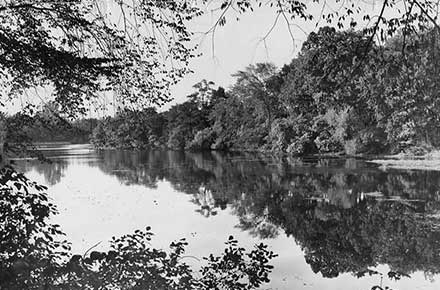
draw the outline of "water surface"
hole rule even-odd
[[[374,286],[390,287],[394,289],[440,289],[440,196],[439,192],[440,172],[415,170],[383,170],[371,163],[356,159],[279,158],[247,154],[211,152],[195,153],[168,151],[154,151],[136,152],[111,150],[95,151],[88,145],[62,145],[44,146],[44,153],[53,163],[19,160],[18,165],[32,179],[49,186],[49,194],[61,212],[53,220],[60,225],[70,241],[74,252],[83,253],[93,246],[97,249],[106,249],[111,236],[119,236],[150,225],[155,235],[153,245],[165,249],[171,241],[185,237],[189,242],[187,263],[197,264],[197,259],[212,253],[219,253],[228,237],[232,234],[246,249],[262,241],[270,246],[279,256],[272,261],[275,267],[270,283],[263,289],[370,289]]]

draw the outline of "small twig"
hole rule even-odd
[[[290,22],[287,17],[284,10],[283,9],[280,2],[281,1],[277,1],[279,8],[280,8],[280,12],[285,20],[287,25],[288,31],[290,35],[292,42],[293,47],[292,50],[296,49],[295,48],[295,39],[293,35],[293,33],[290,26]]]
[[[187,256],[183,256],[178,259],[178,261],[179,261],[185,258],[192,258],[199,262],[202,261],[200,259],[194,256],[188,255]]]
[[[413,4],[414,3],[418,6],[422,13],[426,15],[428,18],[433,24],[437,29],[438,30],[440,31],[440,27],[432,16],[428,14],[428,13],[417,0],[414,0]]]
[[[83,254],[83,258],[85,258],[88,252],[95,248],[100,244],[103,242],[101,241],[97,243],[91,247]]]

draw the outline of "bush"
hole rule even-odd
[[[345,141],[349,135],[349,124],[351,108],[347,107],[338,111],[334,109],[330,109],[323,115],[316,117],[313,127],[313,131],[317,133],[317,136],[314,141],[317,147],[320,152],[341,152],[344,148]]]
[[[300,155],[314,153],[316,149],[311,139],[312,133],[309,119],[305,116],[299,115],[295,117],[278,119],[274,121],[272,128],[268,137],[268,149],[277,152],[286,152],[293,155]]]
[[[359,153],[361,144],[357,138],[356,138],[349,140],[345,141],[344,148],[345,153],[348,155],[354,155]]]
[[[405,149],[404,152],[406,155],[415,156],[422,156],[427,154],[433,151],[435,149],[429,144],[423,143],[419,143],[419,144],[411,146]]]
[[[358,135],[358,143],[357,153],[378,154],[384,152],[388,146],[387,145],[387,137],[385,131],[381,128],[373,127],[371,128],[367,128],[361,131]]]
[[[265,139],[267,136],[267,130],[264,126],[260,126],[252,127],[243,125],[238,129],[236,134],[237,138],[235,139],[233,144],[233,148],[237,149],[252,150],[256,150],[260,149],[265,143]]]
[[[278,152],[285,152],[291,141],[294,136],[294,125],[288,119],[282,118],[284,119],[276,119],[273,123],[270,130],[268,138],[267,149],[271,151]]]
[[[192,141],[187,145],[186,149],[193,150],[198,150],[211,149],[211,146],[214,142],[216,138],[216,133],[211,129],[213,128],[209,127],[197,132]]]
[[[314,142],[319,152],[323,153],[334,152],[339,152],[343,150],[343,147],[340,141],[335,139],[331,133],[331,132],[327,131],[323,131],[315,138]]]
[[[49,218],[56,213],[55,205],[51,204],[45,192],[46,188],[28,180],[23,174],[18,173],[11,167],[6,167],[0,170],[0,203],[2,210],[0,216],[0,289],[126,289],[168,289],[173,290],[194,289],[198,290],[213,289],[228,289],[247,290],[256,289],[268,282],[273,266],[269,264],[276,255],[263,244],[256,245],[252,251],[245,251],[231,235],[228,240],[225,248],[219,256],[209,255],[196,276],[190,266],[183,261],[185,248],[188,243],[183,239],[171,243],[168,251],[151,247],[150,243],[153,235],[148,226],[145,231],[138,230],[119,238],[113,237],[110,243],[110,250],[105,252],[92,251],[83,255],[71,255],[69,243],[56,241],[63,235],[58,226],[49,224]]]
[[[185,148],[186,142],[186,135],[184,131],[181,127],[175,127],[170,133],[167,144],[168,147],[175,150],[182,150]]]
[[[287,148],[287,153],[296,156],[302,155],[314,152],[314,148],[313,143],[310,139],[310,135],[307,133],[302,136],[298,138],[295,139]]]

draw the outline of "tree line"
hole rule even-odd
[[[186,102],[175,105],[166,112],[158,112],[152,107],[141,111],[121,110],[113,117],[108,117],[99,122],[90,140],[98,147],[135,148],[164,147],[176,149],[257,150],[288,153],[298,155],[313,153],[371,154],[409,150],[418,151],[438,146],[440,141],[440,108],[438,99],[439,83],[438,31],[432,30],[422,32],[416,36],[397,35],[382,44],[372,43],[370,38],[360,31],[351,30],[339,31],[329,27],[324,27],[309,35],[297,57],[280,69],[269,63],[258,63],[234,74],[235,82],[227,91],[223,87],[214,88],[214,83],[204,80],[194,86],[195,92],[188,97]]]
[[[54,102],[49,102],[44,105],[37,111],[30,114],[22,111],[12,115],[0,114],[0,122],[4,122],[3,128],[5,136],[5,144],[6,150],[19,152],[23,147],[30,146],[34,143],[47,142],[59,142],[86,143],[90,141],[90,137],[94,129],[98,123],[98,119],[94,118],[72,119],[68,119],[64,118],[60,107]]]
[[[167,148],[177,150],[238,150],[284,152],[294,155],[318,153],[373,154],[407,151],[421,153],[439,146],[440,140],[439,124],[439,81],[438,30],[428,30],[412,36],[403,34],[397,35],[382,44],[371,43],[369,36],[362,32],[353,30],[339,31],[329,27],[324,27],[309,35],[297,57],[280,69],[270,63],[258,63],[234,74],[235,83],[227,89],[215,86],[213,82],[203,80],[193,86],[195,90],[183,103],[175,105],[165,112],[159,112],[153,107],[135,110],[121,108],[114,116],[98,120],[92,118],[70,121],[64,117],[62,106],[51,101],[33,115],[21,113],[6,118],[7,129],[6,138],[9,144],[22,143],[23,139],[30,141],[51,141],[92,142],[97,148],[122,148],[126,149]]]

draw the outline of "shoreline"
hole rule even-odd
[[[367,162],[378,164],[381,168],[385,170],[389,169],[410,170],[423,170],[440,171],[440,151],[435,150],[428,153],[422,155],[418,155],[404,154],[403,153],[392,155],[384,155],[383,158],[377,159],[367,160]]]
[[[434,151],[420,156],[402,153],[392,155],[386,154],[371,155],[365,154],[348,155],[340,152],[330,153],[321,153],[304,155],[298,156],[292,155],[286,152],[278,152],[259,150],[244,150],[240,149],[224,150],[215,150],[211,149],[199,150],[177,150],[164,147],[155,147],[150,149],[168,150],[188,152],[207,152],[209,151],[231,153],[251,153],[276,156],[281,156],[299,158],[349,158],[362,159],[366,162],[378,165],[380,169],[385,170],[391,169],[402,170],[419,170],[440,171],[440,151]],[[139,151],[147,149],[126,148],[124,149],[112,148],[95,148],[99,150],[105,149],[108,150],[130,150]]]
[[[278,152],[265,150],[239,149],[219,150],[221,149],[180,150],[159,146],[148,148],[140,148],[128,147],[124,148],[110,147],[97,147],[90,143],[86,143],[96,150],[115,150],[132,151],[155,150],[165,150],[189,152],[213,152],[236,153],[250,153],[267,155],[300,158],[349,158],[362,159],[366,162],[375,164],[384,170],[392,169],[403,170],[423,170],[440,171],[440,150],[434,150],[428,153],[421,155],[408,154],[402,153],[390,155],[391,154],[376,154],[378,155],[362,154],[348,155],[341,152],[323,153],[319,153],[296,156],[285,152]],[[36,145],[49,145],[54,143],[59,144],[73,144],[69,142],[41,142]],[[39,149],[44,149],[44,147]]]

